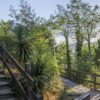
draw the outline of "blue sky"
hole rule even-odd
[[[50,14],[55,14],[53,13],[57,10],[57,6],[55,5],[60,4],[65,6],[68,2],[69,3],[70,0],[27,0],[33,9],[35,9],[35,11],[37,14],[37,15],[42,17],[49,18]],[[19,0],[0,0],[0,13],[1,11],[0,16],[0,21],[2,19],[6,20],[9,19],[9,12],[10,14],[9,9],[10,5],[11,5],[15,6],[13,7],[17,9],[18,8]],[[100,0],[83,0],[84,2],[88,2],[92,5],[99,4],[100,6]]]
[[[64,5],[66,3],[66,0],[27,0],[30,5],[31,5],[32,9],[34,9],[38,16],[49,18],[50,14],[53,14],[54,12],[57,8],[57,6],[55,5],[60,4]],[[17,9],[19,4],[19,0],[0,0],[0,10],[1,14],[0,15],[0,19],[4,19],[5,20],[9,18],[9,15],[8,17],[10,10],[9,12],[10,5],[11,5],[15,6],[13,7]],[[67,0],[68,3],[69,0]]]
[[[66,4],[70,2],[70,0],[27,0],[31,6],[35,11],[38,16],[44,17],[48,19],[50,15],[55,13],[56,10],[57,12],[57,4],[60,4],[66,6]],[[10,5],[14,6],[15,9],[18,9],[19,1],[20,0],[0,0],[0,20],[6,20],[10,19],[9,15],[10,11],[9,12]],[[82,1],[87,2],[91,4],[92,5],[96,5],[97,3],[100,7],[100,0],[84,0]],[[65,40],[64,39],[64,38],[60,36],[61,37],[56,38],[57,43],[59,43]]]

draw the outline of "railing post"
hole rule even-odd
[[[25,72],[29,74],[31,77],[31,65],[28,61],[25,65]]]
[[[0,54],[1,56],[3,52],[2,51],[2,46],[0,44]]]
[[[95,73],[93,74],[94,80],[94,92],[96,89],[96,74]]]

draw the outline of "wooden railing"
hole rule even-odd
[[[97,73],[84,72],[76,70],[71,70],[70,73],[70,77],[69,75],[70,79],[74,80],[78,80],[76,81],[82,83],[83,82],[87,82],[93,84],[93,89],[96,90],[98,89],[96,88],[97,86],[100,87],[100,81],[97,80],[100,80],[100,75],[96,74]],[[88,80],[88,78],[89,78],[89,79]]]
[[[84,93],[86,94],[83,93],[82,95],[74,99],[77,100],[90,100],[90,93]]]
[[[21,94],[24,100],[39,100],[39,99],[35,93],[33,91],[34,86],[33,88],[33,86],[34,82],[32,78],[29,74],[25,72],[23,68],[13,57],[4,47],[0,46],[0,57],[3,62],[3,63],[7,69],[11,76],[16,85],[20,91]],[[8,59],[12,62],[15,67],[13,68],[16,68],[26,80],[28,85],[28,91],[26,92],[24,88],[21,84],[20,82],[16,77],[11,69],[6,61],[6,59]]]

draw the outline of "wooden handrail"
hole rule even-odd
[[[4,47],[0,46],[0,52],[1,58],[0,56],[1,59],[4,63],[10,74],[12,78],[15,82],[21,91],[23,95],[25,100],[38,100],[38,98],[35,93],[34,93],[32,89],[35,87],[33,87],[34,83],[34,82],[32,78],[29,74],[25,72],[23,68],[13,57]],[[5,56],[5,54],[7,58],[8,57],[13,63],[16,67],[14,68],[17,68],[22,75],[23,75],[26,80],[27,78],[28,88],[30,89],[29,92],[30,90],[32,95],[30,97],[30,93],[28,98],[27,96],[27,92],[26,94],[22,86],[19,81],[18,81],[13,73],[10,69],[6,61],[4,60],[6,59]]]
[[[9,67],[5,60],[1,57],[0,57],[3,62],[5,66],[8,70],[8,71],[13,79],[18,88],[20,89],[22,94],[23,94],[23,98],[26,100],[28,100],[28,97],[25,91],[18,80],[17,80],[15,76]]]
[[[94,86],[93,87],[95,91],[96,89],[96,85],[100,86],[100,83],[97,82],[97,78],[100,78],[100,75],[99,75],[95,73],[89,73],[76,70],[71,70],[73,69],[70,70],[71,72],[70,78],[73,78],[73,75],[72,75],[75,71],[76,75],[78,73],[80,73],[79,76],[80,74],[79,79],[93,84]],[[94,80],[87,80],[80,76],[82,75],[88,75]],[[73,72],[73,73],[72,74],[72,72]]]
[[[86,72],[75,70],[70,69],[72,70],[70,71],[76,72],[83,73],[81,74],[92,76],[100,77],[100,75],[99,75],[95,73]]]
[[[10,58],[8,59],[12,59],[11,60],[19,71],[24,75],[29,82],[30,85],[32,85],[34,81],[33,80],[24,70],[23,68],[13,57],[5,48],[1,47],[3,52],[4,53]]]

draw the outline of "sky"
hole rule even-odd
[[[49,18],[51,14],[55,14],[55,13],[57,10],[57,6],[58,4],[62,5],[66,7],[66,3],[67,4],[71,1],[69,0],[27,0],[30,5],[32,8],[33,9],[34,9],[37,15],[38,16],[43,17],[47,19]],[[18,9],[19,1],[20,0],[0,0],[0,20],[5,20],[5,21],[11,18],[9,16],[10,11],[9,10],[11,5],[16,9]],[[97,4],[100,6],[100,0],[83,0],[81,1],[86,2],[93,6]],[[64,41],[64,38],[60,36],[60,37],[55,38],[58,40],[56,40],[58,44],[63,41]]]
[[[66,6],[66,4],[70,2],[70,0],[27,0],[31,6],[35,11],[37,14],[37,16],[46,17],[44,18],[48,19],[50,15],[55,13],[56,10],[57,12],[57,4],[60,4]],[[0,20],[6,20],[10,19],[9,15],[10,11],[9,12],[10,5],[14,6],[15,9],[18,9],[19,1],[20,0],[0,0],[0,13],[1,11],[0,16]],[[99,4],[100,6],[100,0],[83,0],[84,2],[88,2],[92,5]]]
[[[59,4],[64,5],[66,3],[66,0],[27,0],[30,5],[32,8],[33,9],[34,9],[38,17],[39,16],[44,17],[48,19],[50,15],[50,14],[54,14],[54,13],[57,8],[57,6],[55,5]],[[0,0],[0,13],[1,11],[0,17],[0,21],[2,19],[6,20],[9,19],[9,15],[10,11],[9,12],[10,5],[14,6],[15,9],[18,9],[19,1],[20,0]],[[70,1],[68,0],[67,0],[68,3]]]

